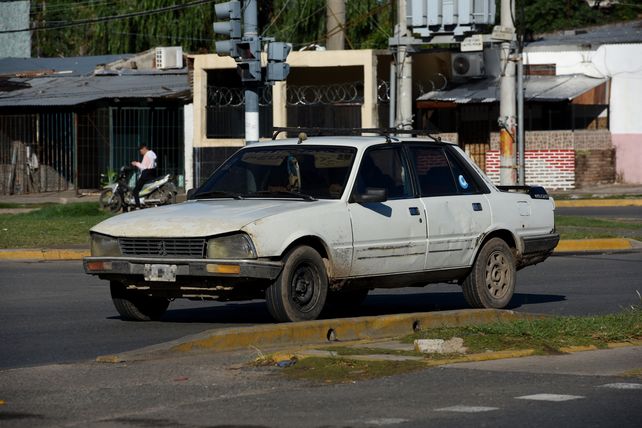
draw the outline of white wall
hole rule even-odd
[[[642,68],[642,43],[636,44],[604,45],[593,51],[537,52],[526,52],[525,57],[525,64],[556,64],[556,71],[557,75],[576,74],[584,74],[591,77],[602,78],[606,77],[611,78],[610,111],[611,116],[610,125],[611,133],[642,133]]]
[[[185,105],[183,110],[184,114],[184,160],[185,182],[185,189],[186,191],[194,187],[193,160],[194,120],[194,105],[192,104]]]
[[[525,53],[525,64],[556,64],[557,75],[576,74],[583,74],[594,77],[611,79],[610,92],[610,129],[612,136],[612,143],[616,150],[616,172],[619,180],[629,183],[642,184],[642,115],[642,43],[630,44],[604,45],[593,51],[584,50],[557,52],[536,51]]]

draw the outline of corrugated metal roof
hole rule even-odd
[[[132,58],[133,54],[122,54],[120,55],[111,55],[76,57],[60,58],[0,58],[0,75],[14,75],[17,73],[25,73],[42,71],[47,70],[53,70],[63,76],[82,76],[92,74],[98,65],[107,64],[122,59]]]
[[[607,81],[607,79],[600,79],[592,78],[582,75],[566,75],[562,76],[525,76],[524,84],[526,101],[552,102],[569,101],[591,89]],[[420,96],[416,101],[430,101],[453,102],[458,104],[471,103],[490,103],[499,101],[499,80],[484,79],[465,83],[451,89],[429,92]]]
[[[538,51],[572,47],[583,47],[591,49],[597,49],[600,45],[611,44],[642,43],[642,20],[624,22],[595,27],[590,27],[552,33],[543,34],[536,40],[527,44],[526,51]]]
[[[26,79],[9,79],[9,82],[20,82],[30,84],[29,88],[15,90],[8,92],[0,92],[0,107],[39,106],[71,106],[108,98],[171,98],[188,96],[190,89],[187,74],[167,75],[137,75],[70,77],[63,78],[49,77]]]

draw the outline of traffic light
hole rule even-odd
[[[286,79],[289,73],[289,65],[285,62],[291,50],[291,45],[283,42],[273,42],[268,44],[268,60],[266,76],[266,81],[271,82],[278,81],[282,81]]]
[[[230,1],[223,3],[215,4],[215,13],[218,19],[222,20],[229,19],[229,21],[217,22],[213,23],[213,29],[216,34],[229,36],[229,40],[216,41],[215,46],[217,54],[221,56],[231,56],[235,58],[239,57],[236,47],[242,36],[241,27],[241,1]]]
[[[257,37],[247,37],[237,43],[236,48],[238,56],[238,62],[237,69],[242,81],[245,82],[260,82],[262,78],[260,57],[261,51],[261,39]]]

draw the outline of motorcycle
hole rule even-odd
[[[129,184],[135,168],[124,166],[120,168],[116,181],[105,186],[101,192],[99,199],[100,208],[115,213],[121,210],[126,212],[135,207],[135,201],[133,193],[133,187]],[[172,176],[168,174],[145,184],[139,194],[140,204],[141,208],[156,207],[154,206],[173,204],[176,202],[177,187],[172,180]]]

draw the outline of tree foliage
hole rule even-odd
[[[215,36],[211,25],[216,19],[212,2],[179,10],[61,29],[51,29],[34,32],[33,44],[34,56],[66,56],[111,54],[140,52],[156,46],[182,46],[186,52],[213,52]],[[642,0],[626,0],[608,9],[591,9],[585,0],[515,0],[517,8],[516,19],[528,31],[538,33],[632,19],[642,14]],[[311,44],[325,45],[326,0],[259,0],[259,27],[261,34],[294,44],[295,49]],[[31,26],[49,26],[59,23],[156,9],[172,5],[189,3],[193,0],[36,0],[32,2]],[[346,0],[346,49],[386,48],[396,20],[396,0]],[[519,13],[523,5],[523,15]]]
[[[523,7],[523,23],[526,32],[541,33],[603,24],[634,19],[642,12],[642,0],[627,0],[608,8],[591,8],[586,0],[538,0],[534,1],[520,0],[516,4],[516,15],[520,16],[519,9]]]

